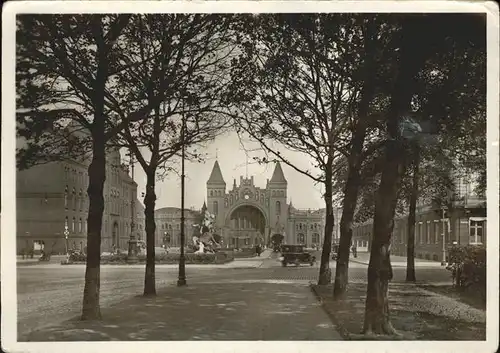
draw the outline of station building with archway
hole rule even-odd
[[[239,184],[235,178],[229,189],[222,174],[218,161],[216,161],[206,184],[207,210],[215,215],[216,225],[216,232],[220,234],[227,246],[241,248],[253,246],[257,244],[269,244],[272,236],[276,234],[282,235],[284,244],[302,244],[309,247],[322,245],[324,236],[325,214],[325,209],[296,209],[288,199],[288,184],[279,161],[276,163],[272,176],[267,181],[264,188],[254,184],[254,176],[246,177],[240,176]],[[338,229],[336,224],[334,231],[334,239],[338,238]]]

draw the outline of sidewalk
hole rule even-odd
[[[440,262],[430,260],[420,259],[415,258],[415,267],[443,267]],[[370,257],[370,253],[363,253],[357,253],[357,258],[355,258],[351,255],[349,261],[352,262],[368,265]],[[391,255],[391,265],[394,267],[407,267],[407,257]]]
[[[236,280],[229,283],[214,282],[194,283],[184,287],[171,286],[158,291],[157,298],[134,297],[107,308],[101,308],[103,321],[85,322],[74,319],[18,337],[18,341],[136,341],[193,340],[340,340],[341,336],[334,328],[326,313],[321,308],[307,284],[295,284],[247,283]]]
[[[317,296],[325,310],[329,315],[344,339],[349,340],[365,340],[369,339],[392,340],[486,340],[486,312],[444,295],[431,291],[423,289],[416,285],[404,283],[389,283],[389,301],[391,322],[400,335],[396,336],[367,336],[360,334],[363,328],[366,296],[366,281],[359,281],[349,283],[347,299],[340,301],[334,301],[332,297],[333,290],[332,285],[324,286],[313,285],[312,290]]]

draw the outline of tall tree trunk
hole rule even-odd
[[[92,160],[88,169],[89,183],[87,192],[89,197],[89,209],[87,243],[87,256],[81,320],[93,320],[101,318],[99,301],[100,283],[100,264],[102,220],[104,209],[104,200],[103,193],[106,176],[106,142],[105,133],[106,129],[104,111],[104,95],[107,78],[109,60],[106,47],[103,41],[102,24],[100,17],[94,17],[95,22],[92,27],[94,32],[97,46],[98,62],[96,77],[93,85],[94,93],[92,99],[94,107],[94,119],[91,126],[92,148]]]
[[[374,94],[374,72],[375,74],[373,55],[377,45],[376,32],[377,34],[377,24],[374,20],[370,20],[365,29],[365,49],[364,82],[357,114],[358,122],[354,130],[350,152],[348,158],[348,175],[344,191],[344,195],[341,220],[340,221],[340,238],[338,256],[336,264],[336,270],[333,296],[335,300],[340,300],[344,298],[347,290],[348,280],[349,257],[352,238],[352,224],[353,220],[361,183],[360,168],[361,170],[363,146],[366,136],[368,111]]]
[[[413,169],[412,182],[412,187],[410,196],[408,222],[407,254],[407,261],[406,282],[416,282],[415,267],[415,233],[416,211],[416,207],[418,196],[419,169],[420,159],[420,148],[417,143],[414,147]]]
[[[376,198],[372,244],[368,272],[368,279],[364,326],[364,333],[392,334],[396,333],[390,321],[390,316],[388,300],[388,283],[392,278],[392,269],[390,261],[390,249],[392,233],[394,225],[394,217],[401,177],[403,172],[405,153],[399,130],[401,118],[408,112],[415,87],[415,77],[423,66],[430,51],[428,46],[416,47],[413,42],[420,40],[423,31],[427,30],[426,18],[420,17],[408,17],[404,22],[402,27],[400,52],[398,72],[391,96],[391,104],[387,116],[387,130],[389,137],[386,143],[384,167]]]
[[[155,203],[156,199],[155,188],[155,184],[156,168],[150,167],[146,174],[147,176],[146,193],[144,201],[145,203],[145,217],[146,239],[146,248],[147,250],[144,285],[144,296],[156,296],[155,279],[155,230],[156,228],[154,216]]]
[[[348,283],[348,273],[350,246],[352,239],[352,224],[360,187],[360,158],[366,133],[364,126],[360,126],[360,130],[354,138],[350,156],[349,157],[349,169],[344,194],[342,213],[340,224],[340,241],[337,261],[336,266],[334,289],[333,295],[335,300],[344,299]]]
[[[401,147],[398,141],[391,140],[387,142],[386,159],[386,163],[377,195],[375,211],[373,235],[368,272],[368,280],[364,328],[364,332],[369,334],[373,332],[377,334],[393,334],[395,332],[390,321],[388,299],[388,283],[392,278],[392,269],[390,261],[390,250],[391,240],[394,223],[393,219],[395,212],[400,179],[403,167],[400,154]]]
[[[104,203],[103,192],[105,180],[105,172],[106,168],[105,153],[104,130],[100,131],[96,131],[93,135],[93,155],[91,163],[88,169],[89,180],[89,184],[87,192],[89,197],[89,208],[87,246],[87,255],[82,312],[81,320],[93,320],[101,318],[99,301],[100,281],[100,265],[101,239],[102,219],[104,208]]]
[[[332,179],[332,168],[331,163],[329,163],[325,174],[326,179],[325,186],[325,193],[324,197],[326,208],[326,219],[324,235],[324,239],[321,258],[318,283],[320,285],[326,285],[331,283],[331,271],[329,267],[330,256],[332,244],[332,240],[334,224],[335,221],[333,211],[333,198],[332,194],[333,190]]]

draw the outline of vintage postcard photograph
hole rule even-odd
[[[494,352],[498,349],[499,271],[499,6],[493,2],[407,1],[212,1],[13,1],[4,6],[2,47],[1,344],[5,352],[194,352],[311,352],[323,350],[346,352]]]

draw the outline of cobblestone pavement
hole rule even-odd
[[[53,324],[80,314],[84,280],[85,267],[81,266],[51,266],[31,266],[19,267],[17,271],[18,332],[23,335],[34,329]],[[187,279],[189,285],[205,282],[227,284],[238,281],[243,285],[254,286],[257,290],[260,285],[275,284],[289,284],[305,285],[310,282],[318,281],[319,264],[311,267],[309,265],[282,267],[274,254],[271,258],[254,261],[261,267],[248,269],[236,268],[187,268]],[[101,307],[104,308],[143,292],[144,267],[111,266],[102,266],[101,271]],[[416,268],[417,280],[429,283],[442,282],[451,283],[449,272],[441,268]],[[177,268],[158,266],[156,270],[157,289],[160,290],[174,283],[177,278]],[[350,282],[366,281],[367,265],[351,263],[349,272]],[[403,268],[394,268],[394,282],[403,282],[407,271]],[[334,274],[335,262],[331,261],[330,265]]]
[[[103,318],[102,322],[91,322],[71,321],[20,337],[22,341],[31,341],[130,340],[317,340],[341,340],[340,336],[307,285],[271,283],[258,285],[233,281],[229,283],[222,283],[218,280],[212,282],[205,280],[183,287],[170,286],[159,291],[156,298],[135,297],[102,310]]]

